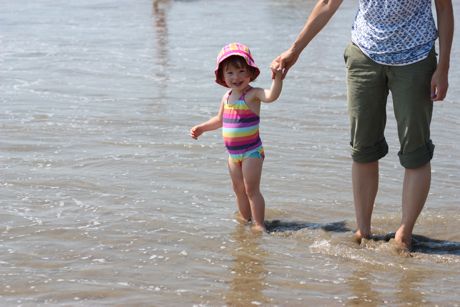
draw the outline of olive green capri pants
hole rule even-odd
[[[416,168],[424,165],[432,159],[434,148],[430,138],[430,126],[433,108],[433,103],[430,96],[431,79],[437,64],[436,54],[434,48],[426,59],[415,63],[402,66],[393,66],[378,64],[365,55],[355,44],[349,44],[345,51],[344,56],[347,69],[347,91],[351,133],[352,158],[355,162],[366,163],[377,161],[388,153],[388,145],[385,139],[384,134],[386,123],[386,107],[388,95],[391,91],[400,145],[400,149],[398,153],[401,165],[406,168]]]

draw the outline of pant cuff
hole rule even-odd
[[[368,163],[376,161],[384,157],[388,152],[388,145],[385,139],[383,139],[373,146],[369,147],[357,148],[353,148],[353,144],[351,144],[352,148],[352,154],[351,154],[353,161],[360,163]]]
[[[434,150],[435,146],[430,139],[426,144],[420,147],[414,151],[409,153],[404,153],[403,155],[400,151],[398,154],[400,162],[403,167],[411,169],[420,167],[431,161],[433,157]]]

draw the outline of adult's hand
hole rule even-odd
[[[446,96],[448,88],[448,73],[439,68],[437,69],[436,69],[432,77],[431,84],[431,99],[434,101],[443,101]]]
[[[454,20],[452,4],[452,0],[435,0],[436,9],[438,25],[439,45],[439,51],[438,64],[431,81],[431,97],[433,101],[441,101],[446,97],[448,86],[448,75],[452,42],[453,38],[454,24]]]
[[[289,70],[296,62],[299,56],[299,53],[295,52],[291,48],[285,51],[273,60],[271,65],[272,73],[272,78],[274,78],[275,74],[275,72],[281,72],[282,74],[282,78],[284,79],[287,74]]]

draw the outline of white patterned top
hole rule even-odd
[[[438,35],[432,12],[431,0],[359,0],[359,8],[352,29],[352,42],[356,44],[366,55],[376,62],[387,65],[405,65],[417,62],[426,58],[433,47]]]

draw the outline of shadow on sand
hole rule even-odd
[[[270,233],[283,232],[292,232],[307,228],[308,229],[321,229],[325,231],[332,232],[338,232],[342,233],[352,231],[346,225],[345,221],[334,222],[325,224],[289,221],[272,220],[274,221],[267,221],[266,224],[267,231]]]

